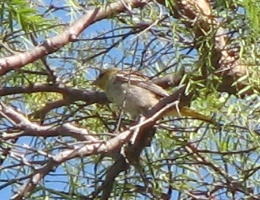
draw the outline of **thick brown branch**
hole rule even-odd
[[[15,129],[19,130],[19,132],[15,133],[7,133],[0,135],[3,140],[15,139],[21,136],[35,136],[39,137],[40,136],[44,137],[57,136],[61,135],[64,136],[70,136],[79,140],[80,141],[84,141],[95,142],[99,141],[96,137],[92,136],[86,129],[83,129],[79,128],[67,123],[63,124],[61,124],[58,126],[42,126],[36,123],[34,123],[30,121],[23,115],[17,111],[16,111],[12,108],[7,106],[2,103],[0,103],[0,116],[1,116],[9,120],[13,125]]]
[[[96,8],[92,10],[88,10],[85,15],[84,15],[65,30],[65,31],[54,37],[46,40],[40,45],[26,52],[21,53],[11,56],[0,59],[0,75],[5,74],[11,70],[17,69],[22,67],[27,64],[31,63],[38,59],[39,59],[48,54],[50,54],[58,50],[69,42],[74,41],[79,35],[84,30],[90,25],[100,20],[114,16],[115,14],[128,10],[127,6],[132,8],[141,7],[147,4],[140,0],[127,0],[125,1],[118,1],[105,6],[101,8]]]
[[[62,94],[67,101],[68,99],[68,104],[69,102],[80,101],[84,101],[88,104],[96,103],[103,104],[108,102],[107,98],[103,92],[96,91],[92,91],[67,87],[63,85],[59,84],[31,84],[33,85],[18,87],[4,87],[0,88],[0,96],[5,96],[15,94],[26,94],[38,92],[54,92]]]
[[[229,43],[230,39],[228,35],[228,31],[221,27],[220,19],[213,15],[213,12],[209,0],[192,0],[188,1],[184,0],[179,0],[175,1],[174,5],[169,3],[171,1],[157,0],[160,3],[165,6],[167,5],[171,11],[173,16],[181,20],[182,22],[188,29],[193,31],[195,35],[194,41],[194,45],[197,50],[200,51],[200,58],[201,70],[203,75],[202,79],[206,80],[209,76],[209,72],[212,73],[210,68],[212,65],[215,70],[215,75],[219,76],[221,80],[220,84],[218,80],[215,84],[218,91],[223,92],[227,92],[231,94],[236,94],[242,89],[248,85],[247,81],[234,85],[234,84],[239,78],[244,76],[248,73],[247,68],[241,61],[238,54],[239,50],[238,49],[236,53],[228,48]],[[207,63],[205,57],[209,55],[210,56],[211,64]],[[254,92],[252,88],[244,92],[247,94],[251,94]],[[206,44],[210,43],[211,48]]]

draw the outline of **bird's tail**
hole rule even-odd
[[[171,110],[166,114],[169,116],[180,116],[191,117],[195,119],[201,120],[212,124],[219,124],[212,118],[199,113],[194,110],[191,109],[187,107],[182,107],[178,109],[180,110],[178,111],[177,109]]]

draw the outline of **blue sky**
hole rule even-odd
[[[109,63],[116,63],[122,60],[124,64],[128,65],[129,64],[139,66],[139,63],[135,60],[132,59],[131,51],[127,56],[120,48],[115,47],[108,53],[112,56],[107,56],[104,60],[104,67],[109,67],[105,65]],[[64,175],[65,173],[64,168],[61,166],[56,169],[57,170],[46,177],[48,179],[57,182],[49,182],[47,187],[54,189],[66,190],[66,183],[62,184],[60,181],[68,182],[68,181]],[[90,38],[94,36],[99,32],[105,32],[112,29],[113,25],[110,20],[102,20],[90,26],[82,33]],[[176,59],[167,58],[167,54],[164,58],[160,56],[154,58],[158,59],[151,64],[158,63],[163,63],[167,61],[172,62],[178,62],[179,66],[183,64],[182,62]],[[72,18],[75,19],[74,17],[68,16],[65,12],[61,12],[61,11],[56,13],[59,18],[66,22],[70,22]],[[11,194],[10,187],[8,187],[1,191],[1,199],[9,199]],[[135,45],[133,41],[140,39],[135,36],[132,37],[128,37],[130,38],[122,44],[127,48],[131,45]],[[22,145],[25,144],[29,145],[32,141],[32,137],[24,137],[18,140],[18,144]],[[96,71],[91,69],[86,73],[86,78],[89,80],[93,80],[96,75]],[[94,174],[93,165],[88,165],[85,170],[90,177]],[[232,165],[228,166],[230,174],[235,176],[236,172]],[[5,172],[1,171],[0,179],[10,179],[10,177],[7,177]],[[206,169],[202,169],[201,174],[204,175],[208,173]],[[63,1],[54,1],[57,5],[61,6]],[[67,162],[72,165],[77,164],[74,160]],[[174,172],[174,170],[178,173],[183,173],[178,169],[171,168]],[[158,49],[162,47],[163,44],[154,44],[155,46],[158,45]],[[210,147],[216,150],[215,142]],[[141,57],[141,49],[136,56],[137,57]],[[191,56],[194,56],[195,52],[191,52]],[[210,182],[212,177],[209,177],[207,180]],[[44,38],[44,36],[40,36],[40,40]],[[59,51],[55,53],[58,55],[61,52]],[[118,66],[123,67],[120,62]],[[88,64],[84,64],[86,65],[82,67],[88,67]],[[34,139],[33,142],[37,142],[37,139]],[[233,140],[238,143],[239,143],[239,140]],[[11,163],[5,163],[4,167],[5,166]],[[107,41],[111,43],[113,39]],[[216,157],[214,159],[219,158],[215,155]],[[174,193],[173,196],[178,194]],[[184,51],[183,54],[187,54]],[[53,176],[54,173],[57,176]],[[1,184],[0,185],[3,185],[3,181]],[[48,1],[45,2],[48,4]],[[70,63],[67,64],[70,66]],[[141,42],[138,44],[142,44]],[[150,52],[151,54],[154,52]]]

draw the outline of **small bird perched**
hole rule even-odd
[[[168,92],[161,87],[157,85],[150,80],[146,77],[135,71],[121,70],[114,68],[110,68],[108,69],[102,70],[97,79],[92,83],[103,90],[104,90],[106,94],[108,99],[112,102],[123,108],[126,112],[130,114],[133,119],[145,113],[159,102],[163,98],[169,96]],[[168,112],[167,115],[176,116],[186,116],[193,117],[197,119],[212,123],[215,123],[214,120],[193,110],[189,108],[184,106],[185,107],[180,107],[178,112],[175,107]]]

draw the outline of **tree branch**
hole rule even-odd
[[[58,35],[53,37],[54,38],[47,39],[40,45],[28,51],[0,59],[0,75],[3,75],[12,70],[20,68],[41,58],[46,55],[50,54],[57,51],[62,47],[68,43],[76,40],[79,35],[90,25],[100,20],[112,17],[118,13],[126,11],[128,6],[132,8],[142,7],[147,4],[141,0],[127,0],[123,1],[119,1],[106,5],[101,8],[96,8],[85,12],[87,13],[77,20],[63,32]]]

